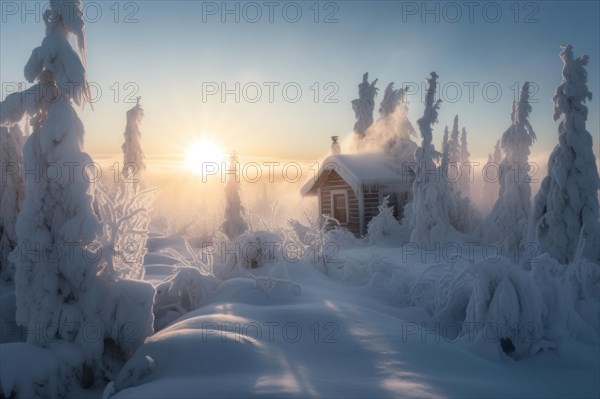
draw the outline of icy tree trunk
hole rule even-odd
[[[584,67],[588,62],[588,56],[574,58],[571,45],[563,46],[560,55],[564,64],[562,74],[563,78],[554,95],[554,121],[561,119],[558,130],[559,134],[559,142],[549,157],[548,166],[548,174],[543,180],[539,191],[535,198],[532,220],[532,235],[537,241],[542,252],[547,252],[561,263],[566,264],[575,260],[578,254],[593,262],[600,263],[600,237],[598,192],[600,185],[600,180],[592,145],[592,137],[586,128],[588,110],[584,103],[587,99],[591,99],[592,95],[587,86],[587,72]]]
[[[514,104],[511,118],[512,124],[504,133],[501,140],[501,146],[505,155],[500,165],[500,187],[499,196],[486,223],[486,241],[499,243],[504,250],[521,251],[525,244],[527,226],[530,212],[531,191],[528,172],[529,168],[528,159],[531,147],[536,138],[535,134],[528,120],[531,109],[529,102],[529,84],[527,81],[522,88],[519,102]]]

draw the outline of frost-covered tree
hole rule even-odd
[[[14,267],[13,262],[8,259],[9,253],[13,251],[16,246],[17,240],[15,228],[17,216],[21,208],[24,196],[24,187],[23,180],[21,176],[22,164],[22,157],[23,135],[19,125],[15,124],[10,127],[0,126],[0,230],[0,278],[4,280],[12,280],[14,277]]]
[[[68,40],[68,33],[72,32],[77,35],[80,49],[84,49],[83,21],[79,3],[75,16],[65,2],[54,1],[45,15],[46,36],[41,45],[33,51],[25,69],[25,77],[31,82],[38,79],[38,84],[46,84],[44,92],[53,91],[54,101],[39,101],[38,106],[40,111],[33,114],[35,122],[33,130],[24,147],[24,168],[41,172],[36,176],[25,176],[26,190],[23,208],[17,221],[18,247],[13,257],[16,267],[17,322],[25,327],[48,326],[60,321],[60,316],[82,311],[77,305],[90,280],[95,274],[95,264],[85,259],[85,246],[94,240],[98,231],[98,221],[92,209],[91,179],[87,179],[82,166],[91,164],[91,158],[82,151],[84,128],[72,104],[82,105],[84,100],[84,89],[87,85],[86,71],[80,55],[72,48]],[[60,337],[61,331],[56,330],[47,339],[51,340]],[[54,252],[41,252],[41,248],[53,248]],[[66,251],[71,244],[75,247],[75,251]],[[57,169],[50,175],[51,165]]]
[[[384,241],[386,237],[394,235],[398,230],[399,224],[395,216],[393,207],[389,205],[389,196],[385,196],[381,205],[379,205],[379,213],[372,219],[368,222],[368,232],[367,236],[370,243],[380,243]]]
[[[248,224],[244,218],[245,210],[242,205],[239,190],[240,190],[237,175],[237,168],[238,160],[235,152],[231,154],[228,178],[225,189],[226,203],[224,218],[225,220],[220,228],[226,236],[231,240],[232,240],[248,230]]]
[[[379,112],[381,117],[387,116],[391,114],[395,111],[397,106],[401,103],[403,95],[403,89],[394,89],[394,82],[390,82],[386,87],[383,98],[380,105]]]
[[[554,106],[554,121],[561,119],[558,130],[559,142],[550,155],[548,162],[548,174],[543,180],[539,191],[535,198],[532,219],[532,234],[539,244],[540,250],[549,253],[563,265],[572,262],[578,254],[593,262],[600,262],[600,237],[598,191],[600,187],[600,180],[593,150],[592,136],[586,129],[588,109],[584,104],[587,99],[591,100],[592,95],[587,86],[587,73],[585,66],[588,62],[588,56],[574,58],[572,45],[562,46],[560,56],[564,64],[562,72],[562,80],[553,98]]]
[[[101,245],[98,252],[101,256],[98,268],[97,274],[109,281],[115,281],[121,279],[131,279],[142,280],[144,276],[144,268],[143,261],[147,251],[147,243],[151,218],[150,213],[154,202],[158,194],[158,189],[141,190],[139,185],[125,181],[117,183],[110,189],[101,184],[96,185],[95,196],[95,209],[101,221],[102,231],[97,243]]]
[[[448,173],[449,155],[449,130],[447,124],[444,130],[444,134],[442,144],[442,154],[440,164],[440,174],[441,178],[447,180]]]
[[[455,185],[459,184],[463,177],[463,170],[461,162],[460,153],[460,146],[459,135],[460,137],[458,115],[455,115],[453,122],[453,126],[449,137],[448,144],[448,163],[450,168],[454,169],[454,172],[450,172],[450,178],[451,182]]]
[[[459,188],[461,192],[464,196],[468,196],[470,189],[470,178],[469,173],[470,153],[468,152],[467,133],[465,128],[463,127],[461,132],[460,143],[460,152],[461,168],[463,172],[460,179],[459,184]]]
[[[482,173],[484,181],[483,182],[483,191],[481,200],[484,211],[490,211],[498,197],[499,187],[499,167],[502,157],[500,146],[500,140],[498,140],[495,145],[493,154],[489,153],[487,162],[483,169]]]
[[[499,196],[486,222],[484,231],[486,241],[499,243],[503,249],[515,251],[522,250],[525,242],[530,211],[531,191],[528,172],[529,168],[528,158],[530,153],[530,148],[537,137],[528,120],[532,108],[529,102],[529,83],[525,82],[522,88],[519,101],[514,103],[511,118],[511,125],[503,134],[501,141],[501,146],[504,153],[504,157],[500,164],[500,183]]]
[[[141,144],[141,122],[144,116],[144,112],[140,104],[140,97],[137,98],[137,103],[134,107],[127,111],[126,116],[127,121],[124,136],[125,141],[122,146],[124,157],[123,174],[125,178],[134,179],[139,180],[139,173],[145,170],[146,166],[144,161],[145,157]]]
[[[363,80],[359,85],[359,98],[352,101],[352,106],[357,120],[354,126],[354,131],[358,138],[360,139],[364,138],[368,128],[374,123],[373,114],[375,106],[375,97],[378,90],[375,86],[378,80],[377,78],[373,82],[369,83],[368,78],[368,73],[363,74]]]
[[[60,376],[28,376],[37,396],[43,397],[64,395],[74,379],[87,386],[115,369],[115,362],[124,361],[152,330],[154,287],[146,282],[125,280],[115,281],[98,276],[98,257],[96,240],[100,232],[100,225],[93,208],[92,160],[83,150],[84,127],[74,107],[83,105],[88,95],[85,61],[85,40],[82,5],[80,0],[50,0],[50,6],[45,12],[46,35],[40,47],[34,49],[25,69],[25,77],[30,82],[36,82],[32,89],[8,96],[3,103],[0,124],[21,120],[27,113],[31,118],[32,132],[24,146],[23,157],[24,170],[34,171],[25,175],[25,198],[16,223],[17,247],[10,256],[15,265],[16,322],[28,331],[41,332],[27,335],[27,343],[73,354],[68,356],[49,355],[59,363],[52,372]],[[68,34],[75,34],[78,44],[78,52],[71,46]],[[85,328],[94,325],[97,335],[91,340]]]
[[[449,135],[446,127],[443,144],[442,157],[439,169],[441,178],[440,187],[444,198],[442,202],[447,210],[450,225],[455,229],[461,232],[470,232],[479,222],[479,215],[472,206],[470,199],[462,192],[460,188],[464,180],[469,185],[468,167],[466,169],[461,160],[461,151],[459,137],[458,116],[455,116],[452,131]]]
[[[441,180],[434,160],[440,156],[432,144],[432,132],[433,126],[437,121],[438,112],[441,100],[435,101],[435,97],[438,75],[433,71],[428,79],[428,88],[426,93],[424,114],[417,122],[422,138],[421,145],[415,153],[416,167],[416,175],[413,184],[413,199],[408,210],[407,218],[411,229],[411,241],[424,244],[446,240],[452,229],[448,219],[448,213],[444,199],[444,190],[441,184]]]

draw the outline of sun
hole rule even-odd
[[[207,166],[202,164],[219,163],[223,161],[223,151],[217,143],[209,140],[203,140],[193,143],[187,150],[185,160],[187,168],[188,168],[195,173],[201,174]]]

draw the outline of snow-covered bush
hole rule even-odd
[[[246,275],[248,270],[259,268],[269,263],[273,263],[277,261],[283,260],[282,244],[284,240],[279,236],[269,231],[257,231],[255,232],[246,232],[231,241],[219,242],[217,241],[213,243],[216,247],[212,255],[212,261],[213,273],[218,279],[225,280],[237,276],[241,276]]]
[[[131,182],[122,182],[109,189],[105,186],[98,184],[96,190],[96,198],[95,208],[102,224],[102,234],[96,243],[101,257],[98,274],[112,280],[128,278],[133,279],[143,279],[144,274],[143,259],[147,252],[146,243],[148,239],[151,208],[158,193],[157,189],[140,190],[139,186]]]
[[[591,262],[600,263],[600,235],[598,191],[600,187],[600,179],[593,149],[592,135],[586,130],[588,109],[583,103],[593,95],[587,88],[587,72],[584,67],[588,62],[588,56],[574,58],[571,44],[563,47],[560,55],[564,64],[562,73],[563,77],[554,97],[554,120],[562,119],[559,125],[559,142],[550,155],[548,162],[548,174],[543,180],[535,198],[532,216],[531,237],[538,242],[541,250],[546,251],[564,265],[573,261],[579,243],[583,238],[583,256]]]
[[[389,196],[385,196],[381,205],[379,205],[379,213],[372,219],[368,222],[368,232],[367,236],[370,243],[381,243],[388,238],[395,235],[399,228],[399,224],[393,213],[393,207],[389,206]]]
[[[464,321],[462,335],[470,340],[474,339],[496,344],[506,353],[517,358],[527,357],[535,353],[542,343],[544,334],[543,315],[543,298],[539,288],[528,273],[505,258],[500,258],[498,262],[486,260],[472,266],[475,277],[473,289],[466,311],[466,317]]]
[[[393,270],[392,280],[399,291],[401,303],[405,306],[416,306],[426,311],[434,321],[441,323],[463,323],[465,316],[465,312],[473,284],[473,277],[468,268],[456,263],[441,263],[431,265],[418,272],[404,268],[397,268]],[[446,338],[456,338],[452,336]]]
[[[197,267],[189,266],[177,266],[174,270],[171,276],[167,278],[156,287],[156,296],[154,305],[155,325],[155,329],[159,330],[180,316],[188,312],[196,309],[203,305],[208,297],[219,285],[220,281],[211,275],[202,273]]]
[[[338,256],[340,249],[346,249],[366,246],[367,242],[365,240],[357,238],[348,230],[340,226],[337,220],[323,216],[317,220],[313,220],[309,215],[305,214],[309,226],[307,226],[294,219],[289,220],[288,223],[292,228],[292,234],[288,234],[288,240],[298,252],[292,256],[299,257],[312,264],[321,272],[327,275],[331,268],[339,268],[344,266],[341,262]]]
[[[498,262],[484,261],[473,266],[474,285],[467,309],[462,334],[463,338],[478,339],[497,344],[506,353],[516,358],[528,357],[542,350],[557,348],[564,339],[568,337],[597,345],[599,341],[600,323],[600,270],[597,264],[592,263],[581,257],[571,264],[564,266],[547,253],[530,260],[531,270],[527,271],[505,258],[501,258]]]
[[[532,260],[531,265],[531,276],[540,289],[543,300],[544,339],[550,343],[546,345],[554,345],[562,338],[568,336],[588,343],[597,344],[599,340],[600,324],[600,269],[597,264],[592,263],[582,258],[568,265],[563,265],[546,253]]]

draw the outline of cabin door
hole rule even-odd
[[[347,197],[345,193],[341,193],[332,195],[333,209],[333,217],[341,224],[347,224]]]

